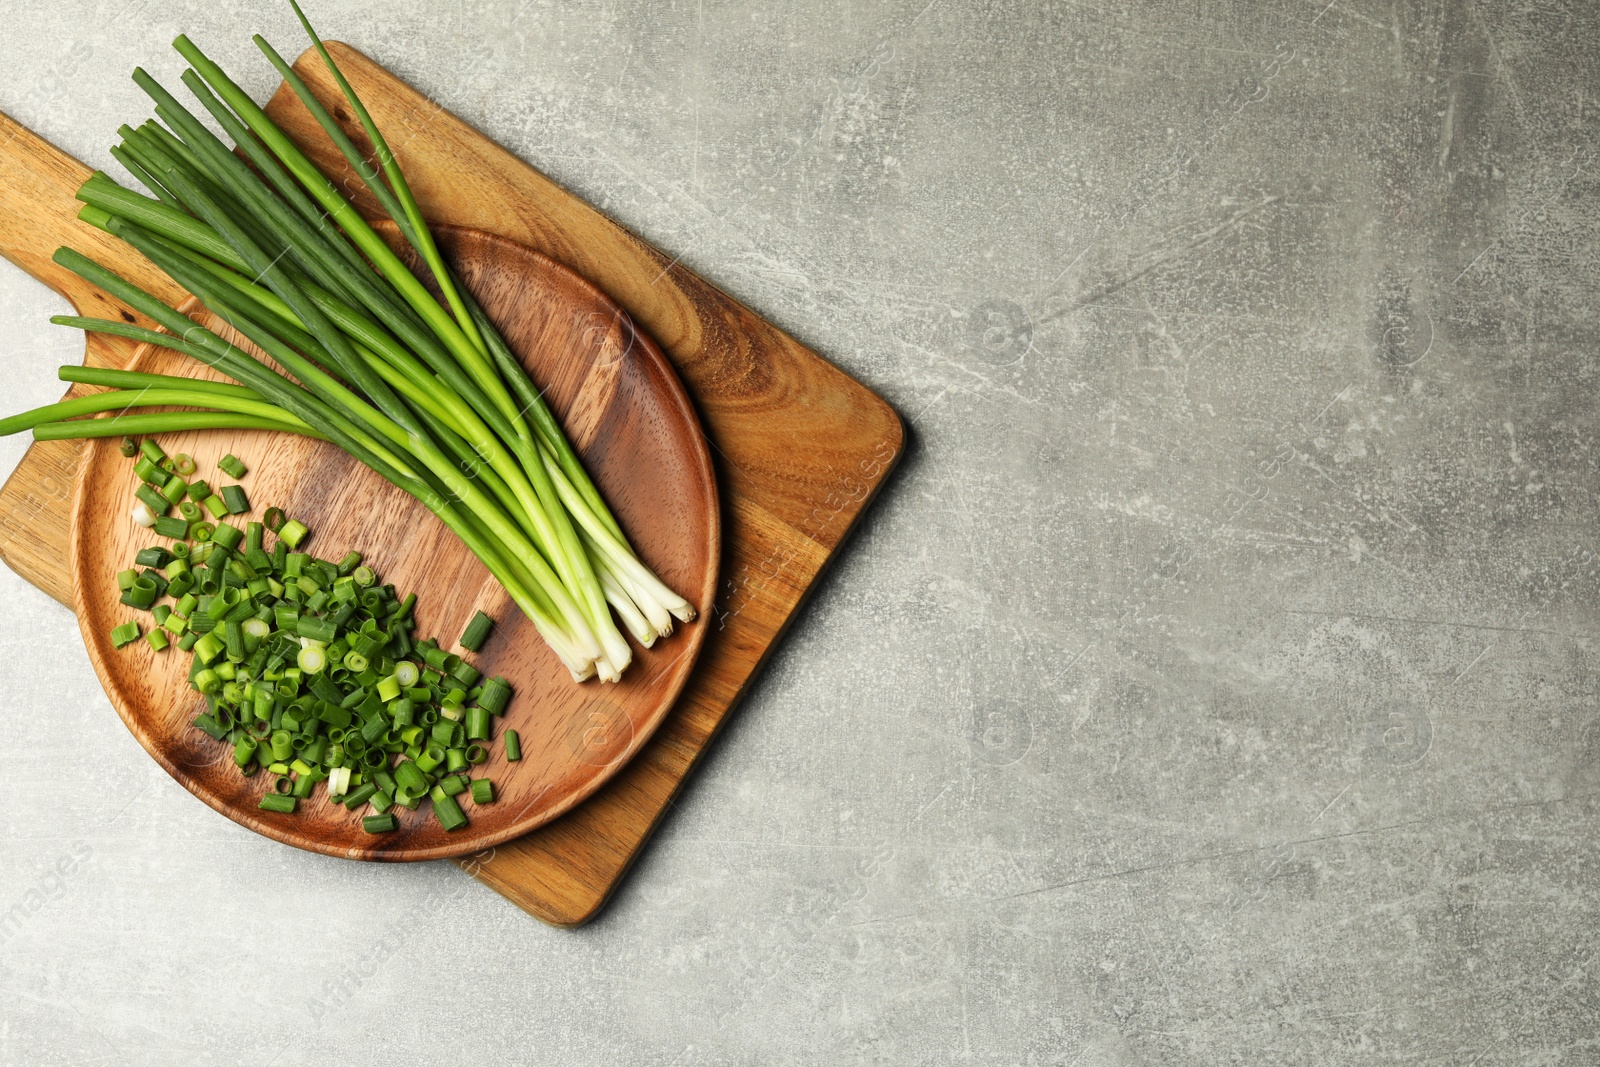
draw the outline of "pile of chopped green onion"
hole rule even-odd
[[[275,429],[330,441],[430,508],[482,561],[577,679],[619,680],[633,655],[613,616],[645,648],[696,611],[641,563],[541,396],[498,331],[444,262],[384,137],[297,6],[293,6],[372,144],[376,165],[368,161],[284,59],[259,35],[254,41],[317,120],[415,251],[442,300],[435,297],[360,215],[341,191],[224,72],[183,35],[174,46],[192,66],[181,79],[232,142],[231,147],[142,69],[133,78],[155,102],[156,121],[122,128],[113,155],[151,194],[137,194],[98,172],[79,190],[80,218],[126,241],[277,364],[272,367],[74,250],[61,248],[54,260],[166,329],[160,333],[126,321],[60,316],[52,321],[171,348],[220,371],[237,385],[138,372],[69,369],[62,378],[109,389],[0,421],[0,435],[29,429],[41,440],[215,428]],[[209,495],[197,505],[218,518]]]
[[[479,669],[430,640],[413,640],[415,594],[400,599],[353,550],[334,564],[297,550],[310,531],[272,507],[262,521],[247,521],[243,531],[226,521],[174,520],[173,544],[144,547],[118,578],[122,604],[151,614],[155,626],[143,637],[157,653],[173,645],[192,654],[188,681],[208,704],[192,725],[233,750],[233,763],[247,776],[262,770],[273,777],[259,807],[289,814],[324,781],[328,799],[353,811],[370,808],[361,825],[369,833],[391,832],[400,826],[394,808],[416,809],[429,798],[434,816],[447,832],[468,824],[457,797],[468,791],[475,805],[494,802],[493,782],[470,774],[488,759],[494,718],[506,712],[513,690],[499,675],[483,681]],[[185,481],[180,471],[197,469],[187,454],[169,458],[152,439],[134,447],[129,439],[123,449],[137,460],[139,503],[161,512],[195,497],[212,498],[204,481]],[[491,630],[490,618],[478,611],[461,637],[461,646],[477,652]],[[110,638],[119,649],[142,636],[137,620],[113,627]],[[520,738],[508,728],[501,735],[508,761],[520,760]],[[240,461],[229,455],[217,466],[235,478],[246,473]]]

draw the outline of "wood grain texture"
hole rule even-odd
[[[534,833],[460,861],[462,867],[544,922],[573,926],[593,916],[618,884],[696,762],[790,622],[817,577],[897,462],[903,445],[900,419],[880,398],[789,337],[353,50],[333,43],[330,47],[389,136],[429,219],[491,231],[528,245],[573,268],[616,300],[661,346],[688,387],[710,440],[722,490],[724,539],[722,580],[699,665],[672,713],[626,768],[584,804]],[[345,170],[293,96],[281,88],[267,108],[325,168]],[[65,588],[65,507],[58,534],[25,561],[18,571],[45,587]],[[337,106],[337,94],[315,54],[307,53],[295,65],[323,101]],[[32,488],[39,469],[25,463],[14,479]],[[25,493],[0,494],[0,514],[21,503]],[[359,134],[339,106],[340,119],[359,141]]]
[[[167,453],[188,452],[201,465],[197,474],[215,486],[235,481],[213,467],[230,452],[245,460],[253,512],[228,520],[240,529],[272,504],[312,528],[306,550],[336,560],[352,549],[400,592],[417,591],[417,633],[450,648],[478,609],[498,620],[482,653],[468,657],[486,675],[504,675],[516,694],[494,733],[515,727],[522,738],[523,759],[508,764],[499,743],[490,745],[491,759],[473,772],[495,782],[495,803],[466,806],[471,822],[451,833],[425,812],[400,812],[401,829],[378,837],[360,830],[361,814],[328,802],[321,791],[292,814],[261,811],[258,804],[272,776],[243,777],[233,765],[230,746],[214,741],[190,725],[206,704],[187,682],[188,655],[152,651],[145,641],[114,650],[108,632],[125,620],[151,627],[151,616],[120,605],[116,576],[143,547],[171,543],[128,520],[137,482],[114,437],[88,442],[74,499],[71,562],[74,605],[88,652],[113,704],[135,737],[172,776],[208,805],[249,828],[295,847],[351,859],[406,861],[448,858],[477,852],[529,832],[582,802],[622,767],[658,728],[690,676],[709,629],[701,620],[682,626],[649,649],[634,645],[635,659],[619,684],[577,684],[483,566],[435,515],[331,444],[263,430],[161,434]],[[442,227],[436,231],[441,249],[525,364],[643,561],[706,616],[713,606],[721,543],[717,488],[709,451],[683,387],[660,350],[602,293],[567,269],[511,241],[481,232]],[[141,345],[131,366],[156,373],[226,379],[195,361],[164,349]],[[199,320],[243,348],[248,343],[208,315]]]

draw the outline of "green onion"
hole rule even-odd
[[[509,702],[512,692],[510,685],[503,677],[494,676],[486,683],[476,701],[477,706],[487,709],[491,714],[498,715],[503,713]]]
[[[433,803],[433,811],[437,820],[446,831],[454,831],[467,825],[468,821],[456,800],[437,787],[430,793]]]
[[[217,639],[214,631],[205,633],[195,645],[194,652],[200,663],[209,664],[213,661],[223,652],[224,646],[223,642]]]
[[[428,507],[480,560],[577,679],[619,680],[634,655],[623,631],[647,647],[696,613],[641,563],[541,396],[494,325],[442,258],[401,170],[378,127],[297,6],[295,10],[373,148],[372,166],[286,62],[261,38],[256,41],[412,247],[416,275],[360,215],[349,198],[221,69],[183,36],[174,45],[191,66],[182,79],[204,110],[193,113],[143,70],[134,73],[161,120],[123,129],[113,154],[151,193],[141,196],[97,172],[80,187],[81,219],[129,245],[269,357],[261,360],[79,253],[60,249],[54,260],[166,331],[124,320],[59,317],[52,321],[173,350],[229,378],[227,382],[99,368],[64,368],[60,377],[104,390],[0,420],[0,434],[30,429],[38,440],[117,436],[135,471],[132,520],[174,542],[172,549],[146,548],[116,581],[124,604],[155,612],[150,646],[192,651],[191,683],[209,699],[197,728],[223,727],[242,771],[296,754],[289,809],[325,781],[330,792],[409,809],[435,793],[435,816],[450,830],[466,823],[453,799],[462,767],[486,761],[493,716],[506,712],[512,689],[431,642],[413,639],[415,595],[400,599],[354,551],[331,563],[301,553],[310,529],[273,507],[245,535],[221,519],[252,510],[242,486],[208,486],[188,454],[169,457],[152,435],[181,430],[256,428],[327,440]],[[462,649],[480,652],[494,624],[477,611],[459,638]],[[216,466],[237,481],[248,469],[231,454]],[[516,731],[503,730],[508,762],[522,756]]]
[[[259,803],[258,808],[280,813],[294,813],[297,806],[297,798],[292,795],[284,795],[274,792],[263,795]]]
[[[153,546],[140,550],[135,557],[135,563],[142,567],[165,567],[172,556],[167,550],[159,546]]]
[[[159,594],[157,587],[152,579],[146,574],[140,574],[133,583],[122,595],[121,602],[127,605],[143,609],[147,609],[153,606]]]
[[[493,783],[486,779],[474,779],[471,784],[472,797],[475,804],[488,804],[493,802],[495,798]]]
[[[476,612],[465,629],[458,642],[460,646],[474,652],[479,651],[489,634],[492,627],[492,620],[481,610]]]
[[[325,645],[332,642],[338,635],[338,628],[331,620],[307,616],[299,618],[296,631],[300,637],[319,642]]]
[[[110,632],[110,638],[114,647],[121,648],[138,639],[140,635],[140,628],[137,622],[130,621],[114,627]]]
[[[231,551],[237,548],[244,535],[242,531],[225,522],[216,525],[211,535],[211,540],[222,547]]]
[[[158,627],[145,638],[155,652],[172,646],[191,652],[190,685],[207,697],[210,711],[194,720],[195,728],[232,745],[235,764],[247,775],[264,768],[273,776],[266,795],[296,801],[311,798],[318,782],[351,810],[370,802],[376,815],[414,809],[437,789],[448,799],[470,788],[464,770],[487,759],[491,705],[502,708],[511,690],[501,677],[473,690],[481,704],[466,709],[467,687],[480,676],[476,668],[430,641],[413,640],[415,595],[400,600],[352,551],[335,564],[295,551],[281,537],[267,553],[265,523],[245,520],[244,530],[219,522],[204,543],[146,547],[136,552],[135,565],[117,574],[117,586],[127,604],[150,609]],[[457,826],[459,812],[434,803],[441,824]],[[405,658],[416,650],[430,666]],[[367,570],[365,587],[355,581],[359,570]],[[121,632],[139,637],[136,622]],[[508,759],[521,754],[507,746]]]
[[[286,521],[278,532],[279,537],[292,548],[297,548],[309,532],[306,526],[295,520]]]
[[[279,374],[78,253],[58,251],[56,261],[167,328],[163,335],[129,322],[58,317],[60,323],[168,347],[233,377],[238,385],[132,372],[94,372],[115,392],[74,399],[107,410],[179,406],[194,409],[77,420],[58,404],[0,424],[32,429],[39,440],[184,428],[259,427],[327,439],[427,505],[479,557],[577,678],[619,679],[633,655],[611,614],[646,647],[696,612],[641,564],[541,397],[491,321],[446,266],[383,135],[301,12],[301,21],[378,155],[374,169],[285,61],[261,38],[255,41],[345,156],[416,253],[442,303],[358,214],[349,200],[225,73],[184,36],[174,45],[193,68],[182,79],[243,159],[146,72],[134,72],[164,123],[122,128],[123,143],[112,152],[154,195],[141,197],[97,172],[79,189],[83,220],[127,242],[263,350],[288,374]],[[199,483],[186,493],[217,517],[238,504]],[[306,527],[269,515],[267,525],[297,547]],[[139,475],[155,484],[161,461],[141,446]],[[134,521],[152,526],[162,507],[142,500]],[[221,469],[242,477],[243,465],[226,458]],[[471,479],[459,466],[471,459]]]
[[[159,516],[164,515],[171,505],[171,501],[164,497],[161,492],[149,485],[140,485],[135,492],[135,496],[149,508],[152,514]]]
[[[361,824],[364,832],[371,834],[389,833],[395,831],[398,827],[398,821],[394,815],[390,814],[380,814],[364,817]]]

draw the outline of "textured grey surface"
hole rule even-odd
[[[538,1063],[1539,1064],[1600,1062],[1595,988],[1600,720],[1596,715],[1595,380],[1597,6],[1583,1],[1527,2],[753,3],[323,2],[314,9],[325,31],[355,44],[882,391],[908,419],[913,441],[903,468],[607,912],[577,933],[544,928],[449,866],[369,867],[302,854],[247,834],[189,797],[144,756],[101,696],[68,613],[0,571],[1,907],[30,912],[0,945],[0,1061],[23,1064],[395,1062],[421,1056]],[[147,112],[125,73],[138,62],[175,76],[169,38],[186,29],[262,94],[272,85],[247,36],[259,29],[290,51],[297,35],[278,5],[24,0],[8,6],[0,49],[0,107],[97,166],[117,124]],[[79,357],[79,341],[44,324],[57,301],[14,269],[0,270],[7,408],[54,398],[53,366]]]

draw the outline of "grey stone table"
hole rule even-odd
[[[139,750],[102,697],[68,613],[0,572],[0,854],[0,1061],[19,1064],[396,1063],[439,1054],[479,1063],[1495,1064],[1597,1063],[1600,731],[1596,708],[1596,260],[1600,7],[1582,0],[1097,4],[932,2],[568,4],[531,0],[371,3],[323,0],[313,10],[328,33],[352,42],[885,393],[908,419],[912,444],[903,468],[607,912],[576,933],[544,928],[449,866],[370,867],[305,855],[250,835],[194,801]],[[248,41],[256,29],[293,51],[299,37],[280,6],[145,0],[20,0],[7,6],[0,48],[0,107],[97,166],[120,123],[148,113],[127,72],[137,63],[175,77],[169,39],[186,29],[264,94],[274,81]],[[81,342],[45,322],[58,303],[15,269],[0,270],[6,408],[50,400]]]

